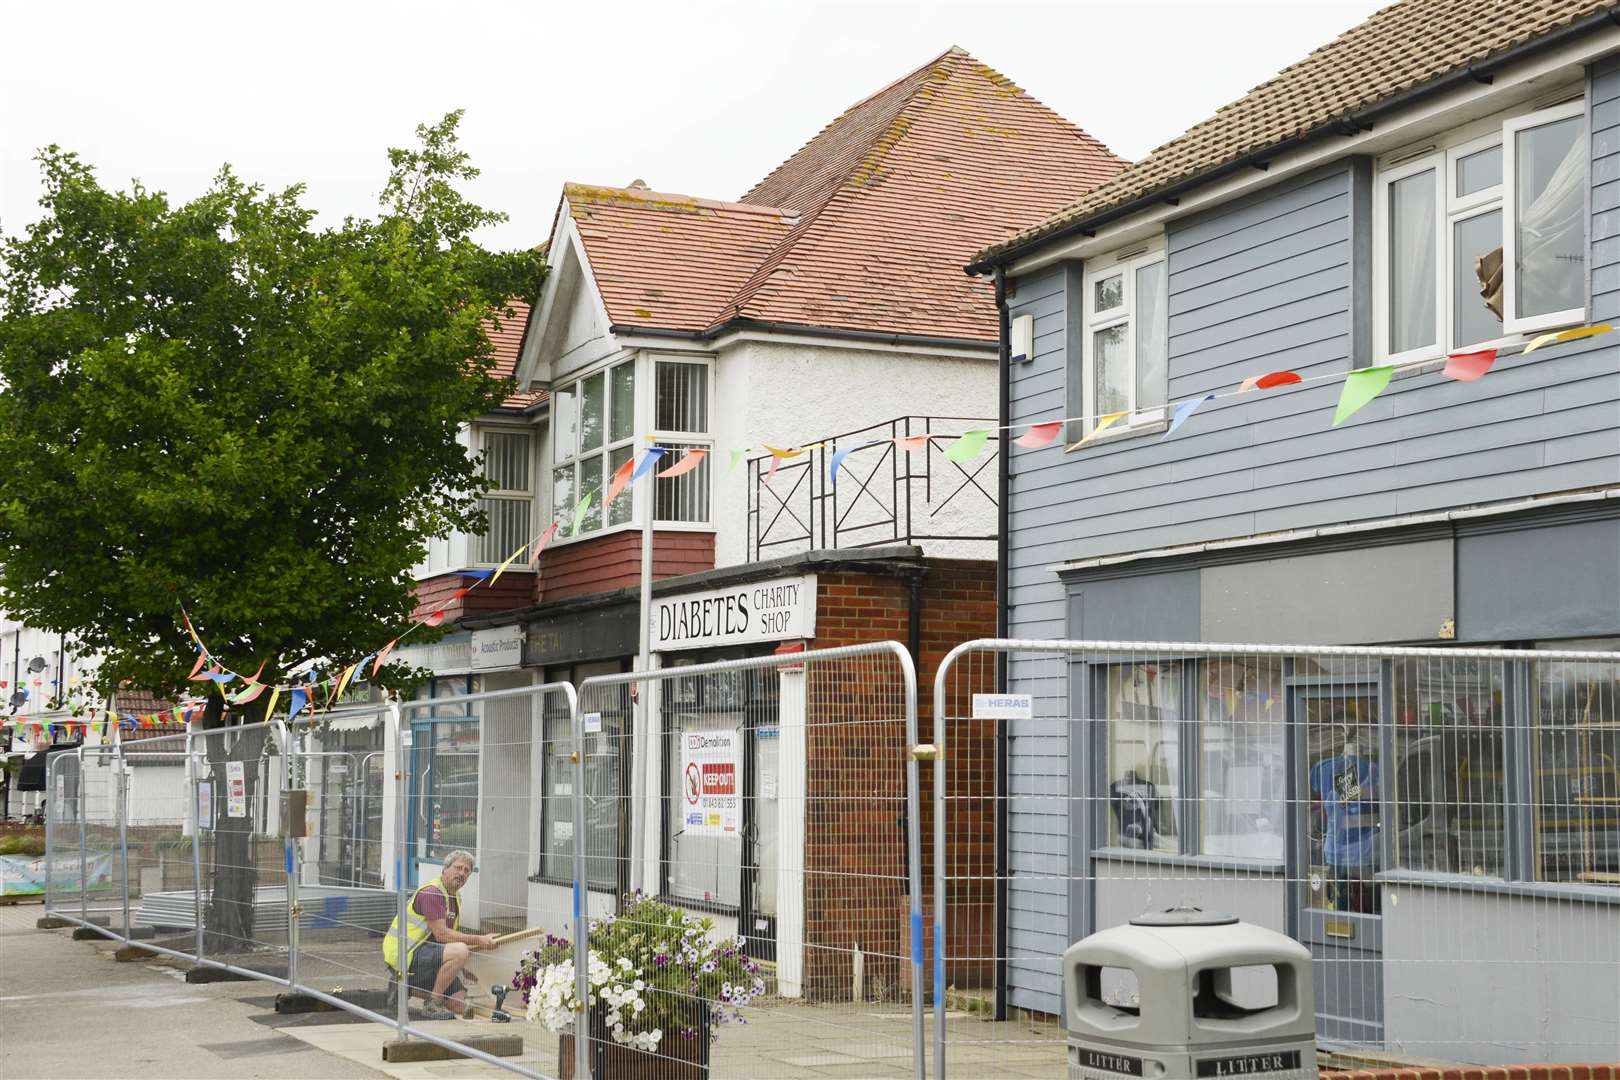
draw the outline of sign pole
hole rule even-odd
[[[635,757],[634,770],[633,819],[629,849],[631,890],[639,892],[645,889],[642,850],[645,846],[648,817],[645,806],[648,788],[648,761],[652,737],[652,729],[650,684],[645,680],[631,685],[636,695],[634,734],[631,748]],[[652,613],[651,586],[652,582],[656,478],[656,468],[650,481],[639,493],[643,500],[640,578],[640,612],[636,671],[645,672],[651,669],[650,646],[650,628]]]

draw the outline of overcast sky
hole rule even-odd
[[[245,178],[276,187],[303,180],[308,204],[330,222],[373,211],[386,169],[385,147],[408,144],[415,124],[464,107],[463,143],[483,172],[471,194],[512,220],[482,237],[490,246],[518,247],[545,240],[564,180],[621,186],[641,177],[657,190],[735,199],[848,106],[952,45],[961,46],[1130,160],[1136,159],[1378,9],[1372,0],[1289,0],[1285,2],[884,3],[754,2],[581,3],[460,1],[211,3],[0,0],[0,231],[14,235],[38,215],[37,147],[53,142],[78,152],[109,186],[125,187],[132,176],[178,200],[199,194],[223,161]]]

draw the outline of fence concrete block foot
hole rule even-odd
[[[71,938],[76,941],[89,940],[96,941],[105,940],[107,936],[96,929],[88,927],[77,926],[72,931]]]
[[[335,1011],[335,1007],[328,1003],[305,993],[295,992],[277,994],[275,1001],[275,1013],[282,1014],[307,1013],[312,1012]]]
[[[395,1040],[384,1043],[382,1056],[384,1061],[392,1063],[450,1060],[467,1056],[435,1044],[417,1040],[400,1041]],[[518,1035],[481,1035],[457,1036],[455,1040],[471,1048],[494,1056],[505,1057],[520,1057],[523,1052],[523,1039]]]
[[[155,938],[156,934],[155,927],[149,926],[132,926],[127,935],[128,940],[146,940]]]
[[[125,945],[116,950],[114,954],[115,960],[119,962],[131,962],[155,959],[159,954],[151,950],[133,945]]]
[[[53,916],[45,916],[36,920],[36,928],[45,930],[65,928],[76,925],[68,920]]]
[[[190,984],[202,984],[232,981],[248,982],[255,981],[251,976],[232,971],[206,966],[196,966],[187,970],[185,974],[185,981]]]

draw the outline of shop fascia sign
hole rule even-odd
[[[816,583],[815,574],[756,582],[708,591],[655,598],[651,610],[650,642],[653,652],[672,651],[815,637]]]
[[[521,624],[477,630],[472,633],[470,645],[470,666],[473,671],[501,670],[520,667],[522,662],[525,632]]]

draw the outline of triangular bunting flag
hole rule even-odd
[[[1071,451],[1087,443],[1120,420],[1130,415],[1128,411],[1109,414],[1099,417],[1091,431],[1086,434],[1082,439],[1068,446],[1066,451]]]
[[[979,454],[986,444],[990,432],[985,429],[976,429],[963,433],[944,453],[945,459],[959,465],[971,460]]]
[[[1200,398],[1190,399],[1177,405],[1173,413],[1170,425],[1161,440],[1170,436],[1196,411],[1205,403],[1215,398],[1215,394],[1208,394]]]
[[[1394,370],[1393,366],[1385,365],[1355,370],[1347,374],[1333,421],[1333,426],[1339,425],[1370,402],[1388,385]]]
[[[1031,449],[1044,447],[1057,439],[1062,429],[1063,423],[1058,421],[1035,424],[1031,426],[1027,432],[1013,440],[1013,444],[1022,447]]]

